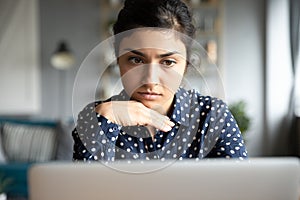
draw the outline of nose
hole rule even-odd
[[[151,63],[150,64],[144,65],[143,68],[143,76],[142,83],[145,84],[159,84],[159,79],[160,81],[159,76],[160,78],[159,66],[157,64]]]

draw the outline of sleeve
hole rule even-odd
[[[111,122],[103,116],[95,112],[95,107],[100,103],[92,103],[87,106],[80,112],[78,116],[77,125],[73,131],[72,134],[74,142],[73,151],[73,161],[81,161],[79,160],[87,161],[94,161],[98,160],[107,161],[113,161],[115,156],[115,145],[116,141],[121,129],[121,126]]]
[[[219,137],[218,137],[214,146],[207,156],[207,157],[212,158],[237,158],[242,160],[248,157],[247,152],[243,138],[236,121],[233,116],[229,110],[227,105],[223,101],[219,100],[215,107],[214,105],[215,110],[212,111],[216,117],[216,121],[218,122],[218,129],[220,132]]]

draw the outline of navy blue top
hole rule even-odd
[[[74,145],[73,160],[79,160],[90,161],[94,160],[105,161],[114,161],[118,159],[139,159],[146,160],[159,159],[163,161],[166,159],[176,159],[181,160],[185,158],[203,159],[204,158],[238,158],[242,160],[247,157],[247,153],[241,133],[235,120],[227,106],[222,100],[208,96],[203,96],[194,90],[187,91],[180,87],[175,95],[173,102],[173,109],[172,113],[169,117],[175,124],[171,131],[165,132],[157,130],[153,140],[147,128],[142,126],[131,126],[123,127],[117,124],[111,122],[103,116],[95,112],[95,107],[101,103],[101,101],[95,102],[88,105],[79,113],[78,118],[77,125],[72,134],[74,141]],[[114,96],[106,101],[123,100],[130,100],[124,90],[118,95]]]

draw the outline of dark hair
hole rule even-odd
[[[137,28],[148,27],[152,27],[172,29],[190,37],[190,38],[194,38],[195,31],[195,27],[192,23],[192,18],[188,8],[185,3],[180,0],[125,0],[124,6],[120,11],[116,22],[113,27],[114,35],[126,31]],[[121,39],[120,38],[114,42],[116,55],[118,55],[119,45]],[[186,41],[182,41],[185,43],[188,53],[189,52],[188,48],[189,44],[188,45]]]

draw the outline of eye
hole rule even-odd
[[[170,60],[164,60],[160,63],[163,65],[167,67],[171,67],[177,63],[176,61],[172,60],[168,59]]]
[[[141,58],[137,57],[129,57],[128,60],[130,62],[133,64],[143,64],[143,60]]]

